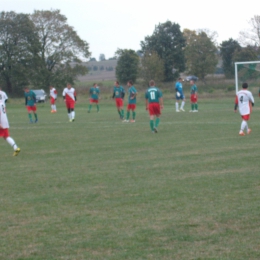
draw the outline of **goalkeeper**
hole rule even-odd
[[[179,78],[178,79],[178,80],[175,85],[176,95],[176,112],[185,111],[184,109],[185,101],[185,97],[183,93],[182,81],[183,81],[181,77]],[[181,105],[179,110],[179,101],[182,100]]]

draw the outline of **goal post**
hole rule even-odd
[[[260,87],[260,61],[248,61],[244,62],[235,62],[235,80],[236,94],[238,91],[240,83],[241,85],[243,82],[247,82],[250,84],[252,83],[257,86]]]

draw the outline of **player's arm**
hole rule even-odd
[[[163,108],[163,98],[161,97],[160,96],[159,101],[160,107]]]
[[[124,99],[125,93],[124,89],[122,89],[121,96],[122,99]]]
[[[74,93],[75,103],[77,100],[77,96],[75,90]]]
[[[146,110],[148,110],[149,109],[149,105],[148,98],[146,98]]]
[[[27,104],[27,96],[25,96],[25,107]]]
[[[235,101],[234,112],[238,111],[237,110],[238,104],[238,96],[236,96]]]

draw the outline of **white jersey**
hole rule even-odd
[[[0,123],[1,127],[5,129],[8,128],[9,128],[9,124],[6,112],[6,107],[5,103],[8,98],[5,92],[0,90]]]
[[[235,103],[238,104],[240,114],[243,116],[244,115],[249,115],[251,111],[250,110],[250,102],[253,103],[254,103],[254,99],[252,93],[249,91],[245,89],[243,89],[238,92],[236,96],[236,100]]]
[[[53,89],[50,89],[50,97],[52,97],[54,99],[58,98],[57,97],[57,92],[55,88],[51,88]]]
[[[67,88],[64,88],[62,95],[64,98],[65,96],[66,101],[75,101],[75,98],[76,94],[75,89],[71,87],[70,89],[66,87]]]

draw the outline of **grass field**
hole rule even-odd
[[[39,123],[30,125],[24,106],[18,102],[8,103],[8,116],[11,127],[10,133],[22,150],[18,157],[13,157],[11,147],[1,139],[0,176],[0,198],[1,202],[0,221],[0,259],[38,260],[71,259],[197,259],[225,260],[230,259],[260,259],[260,148],[259,140],[260,126],[260,110],[257,103],[249,123],[253,133],[244,137],[238,135],[241,121],[239,114],[233,114],[233,99],[204,99],[199,101],[199,113],[175,113],[173,100],[166,100],[162,116],[158,134],[151,134],[149,127],[149,117],[144,108],[144,100],[138,100],[136,124],[122,123],[119,119],[113,101],[107,100],[100,104],[100,113],[96,113],[94,106],[90,114],[87,113],[87,101],[82,100],[76,107],[76,121],[69,124],[64,104],[58,103],[58,114],[51,114],[49,104],[38,106]],[[185,109],[189,111],[190,107],[187,102]]]

